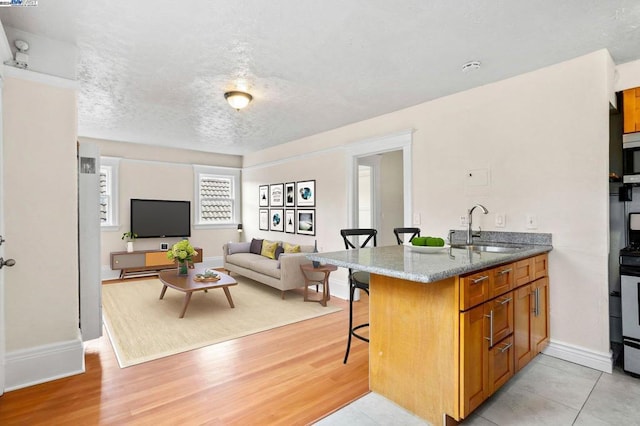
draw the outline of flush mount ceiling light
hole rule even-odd
[[[234,108],[239,111],[241,109],[246,107],[250,103],[252,99],[252,95],[248,93],[240,91],[232,91],[224,93],[224,96],[228,103]]]
[[[469,72],[474,71],[479,69],[481,65],[480,61],[472,61],[465,63],[462,67],[462,72],[466,73]]]

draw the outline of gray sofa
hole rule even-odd
[[[300,253],[282,253],[277,260],[249,251],[250,242],[248,243],[228,243],[223,245],[223,259],[225,271],[236,273],[278,289],[282,291],[282,298],[284,299],[286,290],[304,287],[304,279],[299,265],[312,263],[306,258],[305,253],[310,253],[314,251],[314,245],[300,245]]]

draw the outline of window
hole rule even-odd
[[[118,217],[118,178],[119,158],[101,157],[100,162],[100,176],[99,180],[100,190],[100,222],[102,230],[117,230],[119,226]]]
[[[240,173],[239,169],[201,166],[194,166],[196,199],[194,227],[198,228],[217,227],[226,227],[239,223],[240,185]]]

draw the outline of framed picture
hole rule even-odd
[[[298,208],[297,213],[297,233],[307,235],[315,235],[315,209],[307,209],[303,210]]]
[[[316,193],[315,192],[315,180],[309,180],[307,181],[301,181],[297,182],[296,195],[296,205],[299,207],[311,207],[315,206]]]
[[[262,185],[264,186],[259,186],[259,207],[268,207],[269,205],[269,186],[267,185]]]
[[[295,205],[295,183],[293,182],[288,182],[290,183],[285,183],[285,206],[288,207],[294,207]]]
[[[284,232],[284,209],[270,209],[270,230],[273,231]]]
[[[268,231],[269,229],[269,211],[266,209],[260,209],[259,212],[259,229]]]
[[[269,186],[270,196],[270,207],[280,207],[284,206],[284,184],[273,184]]]
[[[289,209],[285,211],[285,232],[287,233],[291,233],[291,234],[295,233],[295,210],[289,210]]]

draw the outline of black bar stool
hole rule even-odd
[[[398,246],[399,245],[403,245],[403,241],[400,235],[401,234],[412,234],[408,241],[409,242],[410,242],[416,237],[420,237],[420,228],[412,227],[398,227],[393,229],[393,231],[396,237]]]
[[[353,326],[353,301],[356,288],[360,289],[369,294],[369,280],[370,276],[369,272],[361,271],[355,271],[349,268],[350,295],[349,318],[349,331],[347,348],[343,363],[346,364],[349,355],[352,336],[369,343],[369,339],[356,333],[356,331],[364,327],[369,327],[369,322]],[[342,229],[340,232],[345,244],[346,249],[352,249],[365,248],[370,242],[374,248],[377,244],[377,230],[373,229]],[[362,243],[359,242],[360,237],[366,237]]]

